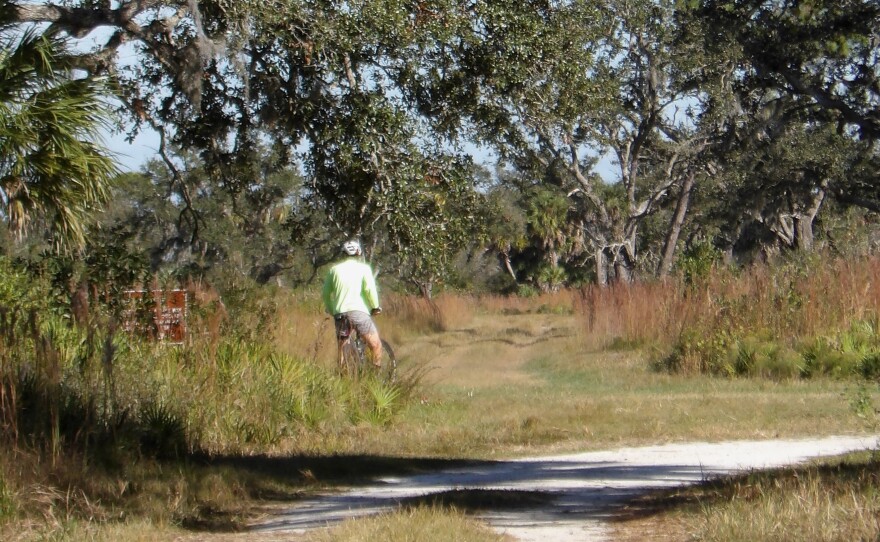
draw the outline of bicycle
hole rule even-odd
[[[343,373],[352,376],[362,375],[366,370],[377,371],[368,360],[367,348],[356,329],[345,314],[334,317],[338,320],[343,320],[342,325],[337,326],[338,332],[338,339],[344,340],[342,347],[342,365],[340,369]],[[383,351],[383,359],[382,366],[378,369],[377,376],[387,382],[395,382],[397,370],[397,360],[392,347],[386,340],[381,339]]]

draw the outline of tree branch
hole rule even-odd
[[[110,2],[102,2],[100,6],[91,8],[61,6],[54,4],[34,4],[14,5],[12,9],[14,23],[50,23],[53,29],[66,33],[75,38],[82,39],[99,26],[105,26],[130,29],[132,24],[137,25],[134,21],[135,17],[147,10],[161,6],[167,6],[170,2],[161,0],[135,0],[127,2],[122,2],[117,9],[109,9]],[[179,6],[185,6],[186,1],[178,1]]]

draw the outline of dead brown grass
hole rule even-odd
[[[778,337],[811,337],[829,330],[847,329],[851,322],[877,316],[880,312],[880,256],[857,259],[837,259],[826,262],[816,256],[812,259],[774,267],[758,265],[741,270],[716,269],[707,277],[689,285],[680,279],[604,287],[588,286],[580,292],[576,306],[582,317],[586,344],[593,349],[604,348],[617,339],[632,343],[670,343],[686,329],[768,330]]]
[[[335,359],[336,346],[334,338],[334,325],[331,318],[324,311],[317,293],[289,293],[279,300],[272,332],[274,343],[281,352],[300,358],[322,363]]]

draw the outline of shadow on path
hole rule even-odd
[[[778,441],[744,441],[721,443],[688,443],[499,462],[457,461],[365,457],[357,458],[317,458],[311,463],[302,459],[290,460],[296,468],[312,468],[325,475],[341,472],[338,462],[352,461],[341,470],[355,473],[362,467],[376,477],[369,484],[365,481],[345,491],[323,492],[296,503],[288,510],[252,528],[258,531],[301,531],[327,526],[351,517],[375,514],[397,509],[422,505],[452,506],[483,518],[497,529],[522,540],[603,540],[603,527],[608,518],[627,503],[651,490],[687,485],[738,472],[784,466],[816,457],[875,447],[876,437],[831,437],[823,439]]]
[[[606,462],[548,461],[512,462],[462,465],[433,473],[397,478],[385,477],[345,492],[327,492],[296,504],[291,510],[255,527],[259,530],[306,530],[326,526],[348,518],[425,505],[452,506],[466,512],[493,518],[493,524],[503,523],[527,516],[531,521],[552,522],[562,519],[600,519],[608,516],[610,506],[622,504],[642,492],[645,487],[662,487],[701,480],[705,472],[699,467],[684,465],[616,465]]]
[[[209,465],[228,467],[276,479],[299,483],[310,482],[326,487],[344,486],[353,487],[374,483],[377,477],[388,476],[406,476],[437,472],[452,469],[479,469],[496,464],[497,462],[460,459],[412,458],[366,455],[343,455],[317,456],[300,455],[285,457],[261,455],[245,456],[224,456],[204,457],[200,460]]]

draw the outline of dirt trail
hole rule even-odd
[[[810,440],[743,441],[716,443],[684,443],[499,462],[487,467],[457,469],[402,478],[377,479],[373,484],[351,490],[318,495],[254,526],[252,533],[302,533],[353,517],[387,511],[404,504],[438,499],[442,502],[467,502],[467,495],[496,505],[477,514],[498,531],[523,541],[608,541],[608,531],[604,520],[627,501],[652,489],[696,483],[707,478],[741,471],[790,465],[818,457],[877,447],[877,438],[837,436]]]
[[[535,351],[554,341],[576,334],[574,318],[550,314],[524,314],[519,315],[479,315],[462,328],[439,334],[420,337],[409,341],[399,349],[405,358],[414,353],[413,358],[427,361],[430,370],[427,375],[428,383],[440,383],[448,385],[469,387],[498,386],[503,384],[528,382],[532,377],[527,371],[522,370],[524,365],[535,357]]]

